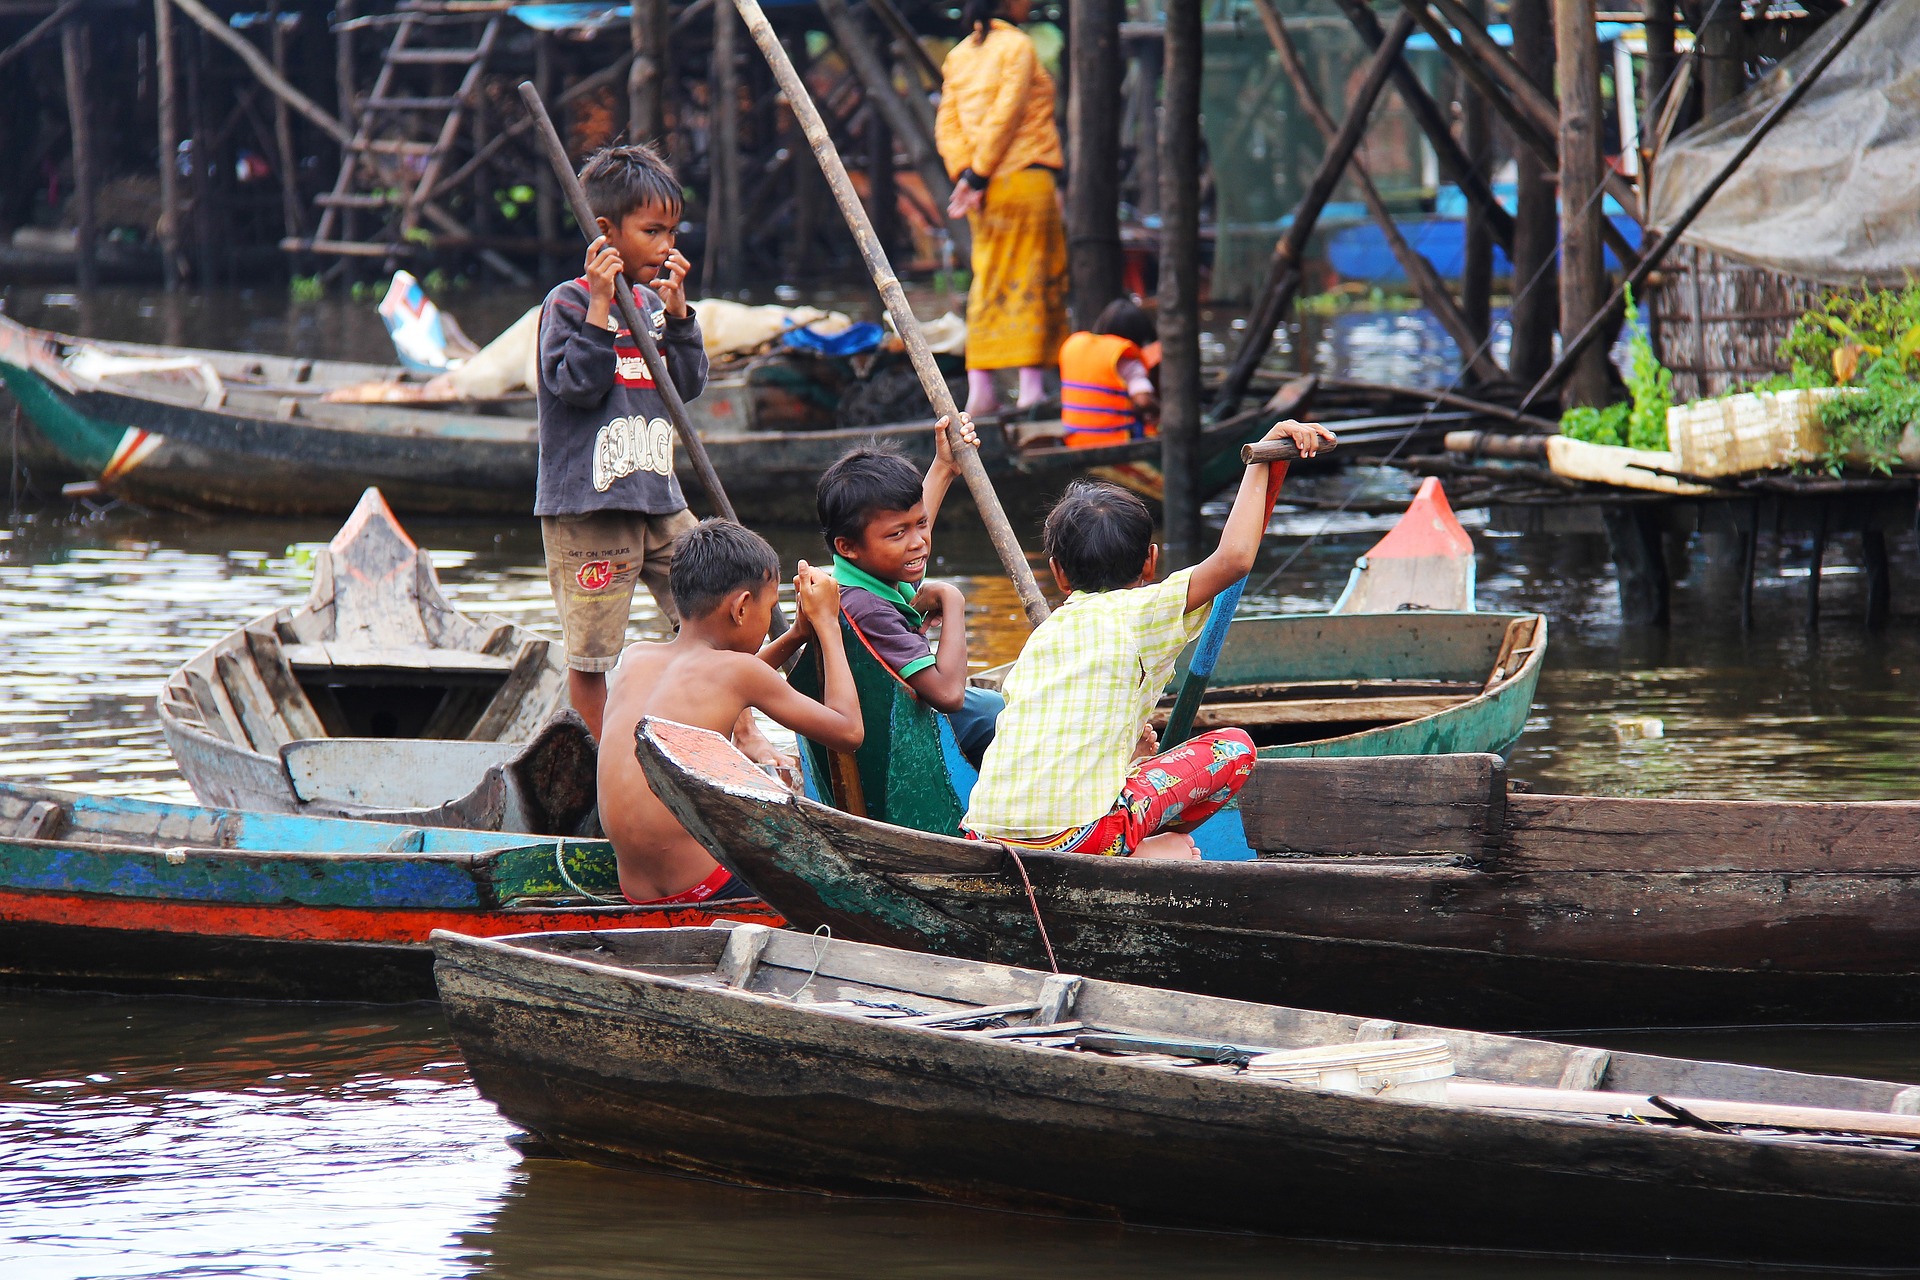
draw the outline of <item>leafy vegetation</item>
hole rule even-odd
[[[307,275],[294,274],[289,281],[289,293],[291,301],[298,303],[306,303],[317,302],[324,297],[325,289],[323,279],[319,274]]]
[[[1791,371],[1755,386],[1756,391],[1845,387],[1857,393],[1828,399],[1819,410],[1829,441],[1821,462],[1836,475],[1850,456],[1863,460],[1872,469],[1887,473],[1898,460],[1898,443],[1909,425],[1920,420],[1920,285],[1910,284],[1903,289],[1829,294],[1797,321],[1779,350]]]
[[[1625,379],[1632,400],[1600,408],[1574,407],[1562,413],[1561,433],[1569,438],[1605,445],[1626,445],[1637,449],[1664,450],[1668,447],[1666,415],[1672,404],[1672,373],[1659,363],[1652,350],[1649,335],[1641,323],[1630,289],[1626,296],[1629,337],[1630,367]]]
[[[1625,444],[1632,406],[1623,402],[1601,408],[1579,406],[1570,408],[1563,413],[1560,422],[1561,434],[1569,438],[1597,444],[1619,446]]]

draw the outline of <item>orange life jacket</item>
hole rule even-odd
[[[1081,331],[1070,335],[1060,349],[1062,416],[1066,444],[1077,449],[1122,444],[1147,435],[1145,421],[1130,397],[1117,366],[1125,357],[1145,361],[1138,345],[1120,336]]]

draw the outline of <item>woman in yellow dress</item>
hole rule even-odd
[[[968,0],[963,14],[971,31],[946,57],[935,138],[947,172],[956,180],[948,208],[950,218],[968,217],[972,238],[972,280],[967,309],[968,411],[982,414],[998,408],[992,373],[1007,368],[1019,369],[1019,407],[1025,407],[1045,397],[1044,373],[1066,335],[1067,253],[1056,176],[1065,161],[1054,118],[1056,89],[1030,38],[1018,27],[1031,14],[1031,0]]]

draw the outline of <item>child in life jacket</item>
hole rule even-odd
[[[1141,307],[1122,298],[1107,305],[1091,330],[1075,332],[1066,339],[1059,352],[1064,439],[1068,447],[1089,448],[1116,445],[1157,434],[1158,396],[1151,375],[1159,360],[1160,346],[1154,321]]]

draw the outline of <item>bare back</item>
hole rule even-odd
[[[761,666],[755,657],[692,644],[685,637],[670,643],[638,643],[628,646],[610,677],[598,762],[598,787],[601,822],[618,855],[622,892],[633,901],[647,901],[682,893],[713,873],[718,865],[653,794],[635,756],[635,732],[640,719],[649,714],[729,735],[748,701],[740,691],[740,662]]]

